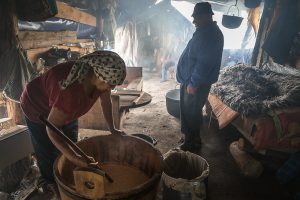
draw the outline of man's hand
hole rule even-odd
[[[112,135],[113,134],[120,135],[125,135],[127,134],[123,131],[116,129],[115,129],[111,130]]]
[[[189,84],[187,87],[187,92],[188,94],[192,94],[192,95],[196,94],[197,90],[197,88],[195,88]]]

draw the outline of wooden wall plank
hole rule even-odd
[[[34,63],[36,62],[38,58],[40,58],[42,54],[48,51],[51,47],[47,47],[43,48],[40,48],[27,50],[27,54],[28,58],[30,61],[30,62]]]
[[[54,16],[56,17],[70,20],[78,22],[92,26],[96,27],[96,17],[93,16],[80,10],[67,5],[67,4],[57,1],[58,14]]]
[[[28,48],[27,53],[29,60],[33,63],[35,63],[39,57],[40,57],[52,47],[50,46],[46,47],[45,47],[33,49],[29,49]],[[94,50],[94,48],[90,47],[86,48],[82,48],[79,46],[74,46],[58,45],[54,45],[57,47],[61,49],[66,49],[70,48],[72,50],[70,51],[75,51],[80,53],[82,55],[86,54],[88,50],[88,52],[93,52]],[[89,43],[92,41],[88,39],[80,39],[79,41],[78,39],[76,43]]]

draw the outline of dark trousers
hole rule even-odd
[[[31,139],[37,160],[37,163],[40,170],[41,176],[48,182],[54,182],[53,167],[54,162],[60,152],[58,150],[53,144],[49,138],[46,131],[46,126],[42,124],[36,123],[31,121],[27,118],[25,118],[29,131],[31,138]],[[77,142],[78,134],[78,120],[76,120],[62,127],[62,129],[61,129],[67,137],[71,139],[72,141]]]
[[[200,130],[202,123],[202,109],[206,102],[210,90],[210,86],[200,87],[197,89],[197,93],[193,95],[187,93],[187,85],[189,84],[181,84],[180,91],[180,113],[181,127],[181,131],[185,136],[185,142],[188,143],[194,143],[200,141]]]
[[[277,178],[279,182],[280,183],[286,187],[289,190],[294,193],[295,193],[295,198],[296,200],[300,200],[300,151],[298,151],[290,156],[290,157],[277,172]]]

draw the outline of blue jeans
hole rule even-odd
[[[31,139],[37,160],[37,163],[40,170],[41,175],[48,183],[54,182],[53,167],[54,162],[57,157],[60,153],[56,147],[53,144],[49,138],[46,131],[46,126],[43,124],[36,123],[31,121],[27,118],[25,117],[26,122],[28,127],[31,138]],[[78,120],[76,120],[62,127],[62,129],[61,129],[67,137],[71,139],[73,142],[77,142],[78,136]]]

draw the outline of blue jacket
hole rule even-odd
[[[213,23],[201,28],[197,28],[191,39],[188,43],[182,54],[179,59],[177,69],[177,82],[182,83],[190,84],[194,87],[197,88],[202,85],[210,85],[217,81],[219,73],[221,62],[224,42],[223,35],[221,31],[214,21]]]

